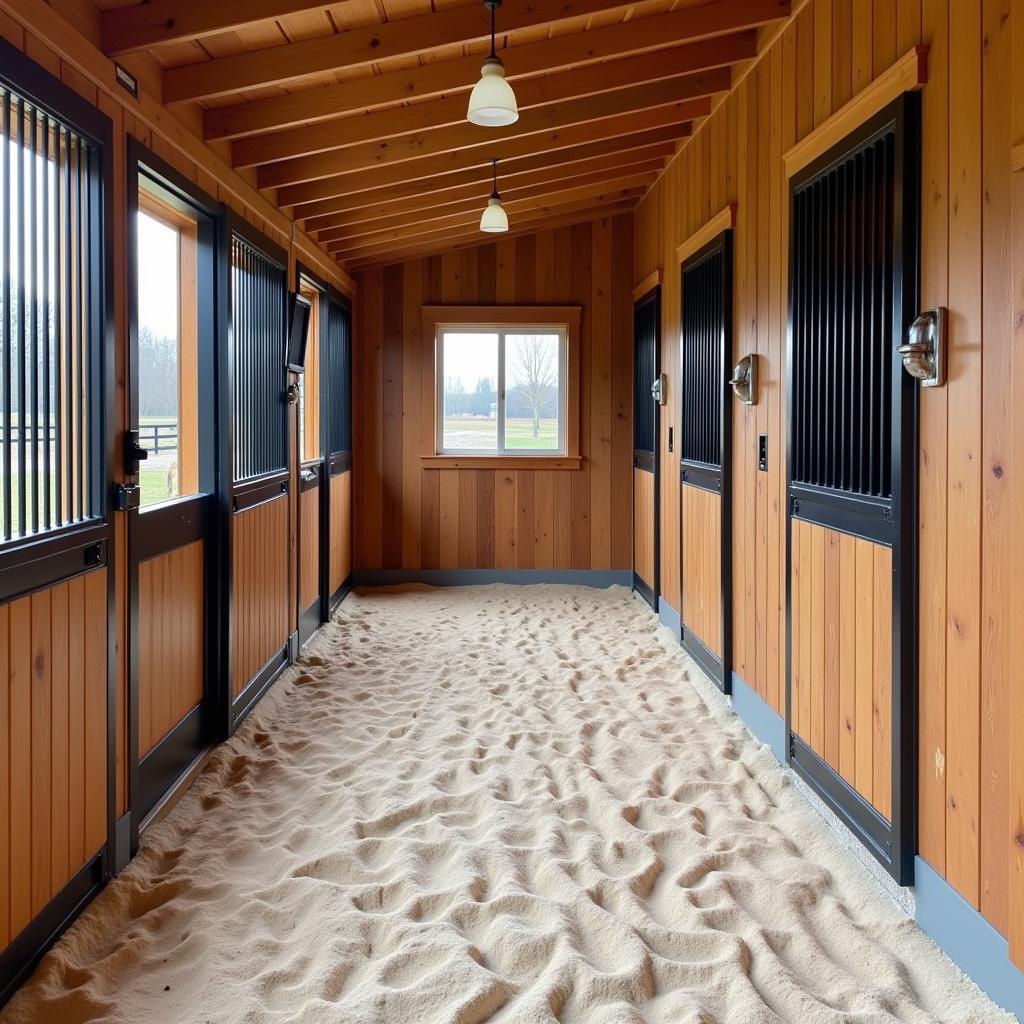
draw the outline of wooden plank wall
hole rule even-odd
[[[320,556],[320,489],[319,485],[300,493],[299,555],[299,610],[304,611],[319,597],[320,589],[319,560]]]
[[[887,819],[891,816],[892,771],[891,754],[892,549],[800,520],[792,521],[792,599],[793,731]]]
[[[634,572],[653,589],[654,583],[654,474],[646,469],[633,468],[633,513],[634,525],[633,546]]]
[[[126,134],[133,134],[186,177],[223,202],[290,252],[292,263],[296,256],[348,295],[353,291],[352,281],[301,231],[292,232],[289,220],[254,189],[252,179],[231,170],[224,150],[201,143],[201,123],[184,123],[157,103],[160,76],[147,55],[131,55],[122,61],[142,81],[141,100],[136,102],[117,86],[112,63],[99,51],[99,10],[88,0],[55,0],[52,5],[42,0],[0,0],[0,35],[113,119],[114,209],[126,210]],[[119,385],[115,400],[115,428],[119,435],[125,429],[126,412],[127,288],[125,217],[115,217],[113,226],[116,375]],[[127,810],[127,704],[125,628],[127,623],[125,577],[121,571],[116,578],[118,674],[116,814]],[[127,541],[124,516],[115,515],[114,557],[118,566],[126,565]]]
[[[0,761],[6,769],[0,773],[0,950],[4,949],[107,841],[107,571],[99,569],[0,606]]]
[[[355,407],[355,568],[630,569],[632,562],[632,216],[627,214],[366,271],[359,278],[355,308],[354,383]],[[422,412],[434,400],[420,367],[433,356],[433,339],[420,337],[422,304],[572,304],[583,306],[581,334],[581,445],[584,462],[580,470],[442,470],[421,468],[420,459],[432,442]]]
[[[920,480],[920,850],[925,859],[1000,931],[1007,931],[1010,897],[1009,754],[1011,696],[1020,671],[1011,608],[1012,576],[1007,570],[1019,545],[1021,501],[1009,506],[1021,456],[1011,457],[1013,307],[1022,310],[1020,184],[1011,171],[1011,145],[1024,142],[1020,61],[1011,59],[1013,35],[1024,54],[1021,4],[1009,0],[808,0],[747,75],[680,152],[637,210],[635,282],[663,266],[663,364],[670,377],[670,401],[663,410],[662,439],[677,420],[676,380],[679,289],[673,250],[727,202],[737,202],[735,285],[736,354],[759,352],[762,385],[758,406],[734,405],[734,669],[778,711],[784,694],[785,615],[783,359],[786,321],[786,192],[781,155],[916,44],[929,45],[929,81],[923,90],[921,307],[948,306],[951,344],[947,387],[922,393]],[[679,608],[678,488],[662,489],[662,588],[668,601]],[[1013,905],[1024,960],[1024,858],[1015,847]],[[769,435],[769,473],[756,472],[756,434]],[[1024,826],[1024,757],[1012,797]],[[662,447],[664,479],[673,479],[674,458]],[[1011,255],[1017,259],[1017,285],[1011,280]]]
[[[721,496],[710,491],[681,483],[682,525],[682,617],[686,627],[694,633],[714,655],[721,657],[722,647]]]
[[[202,700],[204,685],[204,628],[205,586],[204,541],[198,540],[140,563],[139,569],[139,758],[143,757]]]
[[[352,567],[352,471],[348,470],[330,478],[329,577],[330,594],[333,595],[348,578]]]
[[[289,634],[290,605],[288,582],[289,562],[286,544],[289,507],[288,495],[283,495],[236,514],[233,519],[232,579],[233,607],[232,639],[233,653],[232,698],[237,697],[271,658],[287,641]]]

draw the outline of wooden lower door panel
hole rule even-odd
[[[891,819],[892,769],[892,552],[888,547],[794,518],[791,539],[791,728],[801,739],[886,819]]]
[[[330,478],[330,555],[329,574],[330,590],[331,596],[343,585],[350,575],[352,566],[351,547],[352,543],[351,486],[351,469]]]
[[[633,474],[634,529],[633,540],[634,570],[643,582],[653,589],[654,585],[654,485],[655,477],[652,471],[634,467]]]
[[[722,610],[721,496],[709,490],[682,484],[682,613],[684,625],[718,658],[722,657]]]
[[[140,760],[188,714],[201,703],[204,695],[204,658],[205,554],[204,541],[198,540],[139,563],[138,629],[139,643],[139,754]]]
[[[300,507],[299,516],[300,524],[299,545],[300,549],[299,568],[299,611],[305,611],[320,596],[320,488],[318,484],[300,493]]]
[[[0,606],[0,762],[7,770],[0,772],[0,948],[5,948],[104,845],[107,837],[107,569],[101,568]]]
[[[288,496],[283,495],[235,514],[232,521],[232,552],[233,654],[232,697],[237,697],[264,667],[274,654],[282,649],[287,642],[289,617]]]

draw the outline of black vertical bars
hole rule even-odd
[[[284,376],[285,279],[283,269],[236,234],[232,240],[232,313],[235,378],[233,383],[234,459],[233,477],[236,482],[283,470],[286,466],[286,420],[283,400]]]
[[[884,499],[891,498],[891,421],[888,341],[892,309],[894,136],[890,133],[876,139],[795,191],[793,206],[794,259],[793,282],[793,482]]]
[[[683,320],[681,336],[681,365],[682,415],[680,446],[680,461],[720,468],[722,459],[720,424],[722,412],[721,349],[725,320],[722,278],[723,254],[720,246],[683,270]]]

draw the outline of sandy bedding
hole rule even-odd
[[[104,1020],[137,1024],[256,1022],[656,1024],[869,1021],[1008,1021],[879,893],[740,723],[721,709],[709,710],[687,678],[695,669],[646,608],[622,590],[491,587],[352,596],[298,669],[286,675],[167,820],[148,832],[140,857],[88,910],[0,1017],[5,1024]]]

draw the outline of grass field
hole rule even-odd
[[[496,448],[497,420],[480,417],[449,417],[444,420],[444,446],[448,449],[492,449]],[[558,438],[558,424],[555,418],[540,420],[538,437],[533,436],[532,420],[525,418],[505,420],[505,448],[512,449],[557,451],[559,447]]]

